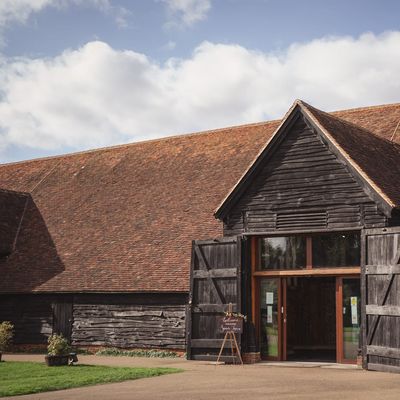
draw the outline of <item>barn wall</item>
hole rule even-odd
[[[10,321],[13,323],[15,332],[14,341],[15,344],[45,344],[49,335],[51,335],[52,331],[53,316],[52,311],[52,303],[55,299],[55,296],[44,295],[38,296],[26,295],[12,296],[2,295],[0,298],[0,322],[5,321]]]
[[[70,335],[71,343],[76,346],[108,346],[128,348],[150,348],[185,349],[185,314],[187,299],[187,294],[123,294],[117,295],[111,294],[49,295],[34,294],[36,295],[6,295],[0,296],[0,321],[9,320],[15,325],[15,344],[44,344],[53,331],[60,329],[65,329],[65,336]],[[55,315],[71,309],[71,316]]]
[[[72,343],[77,346],[90,345],[112,346],[127,348],[131,347],[150,348],[185,349],[185,311],[186,295],[170,295],[154,294],[128,297],[130,295],[115,295],[111,296],[103,295],[92,296],[86,295],[76,296],[73,311]]]
[[[236,235],[245,232],[265,232],[291,230],[315,230],[356,228],[365,227],[383,227],[388,225],[387,217],[382,213],[341,161],[331,152],[323,141],[302,119],[298,119],[271,157],[266,162],[262,169],[224,221],[224,236]]]

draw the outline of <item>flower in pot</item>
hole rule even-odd
[[[2,357],[2,352],[4,352],[11,345],[13,337],[14,332],[13,331],[14,327],[12,323],[8,321],[3,321],[5,322],[0,323],[0,362]]]
[[[69,356],[71,349],[66,338],[61,335],[53,334],[48,339],[48,353],[45,359],[47,365],[50,366],[68,365]]]

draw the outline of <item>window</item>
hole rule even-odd
[[[305,268],[306,264],[306,238],[302,236],[289,236],[285,237],[277,237],[263,238],[259,239],[259,260],[258,265],[260,270],[298,269]]]
[[[351,232],[345,233],[325,233],[309,235],[262,237],[257,239],[256,246],[257,257],[256,266],[256,270],[288,270],[309,268],[350,267],[360,265],[360,237],[359,233]]]
[[[353,233],[335,233],[333,234],[323,234],[312,237],[312,264],[314,268],[334,267],[355,266],[360,266],[360,238],[359,234]]]

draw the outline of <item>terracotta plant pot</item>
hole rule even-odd
[[[61,366],[68,365],[69,357],[69,355],[46,355],[45,357],[46,365],[49,366]]]

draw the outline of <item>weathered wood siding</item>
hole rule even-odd
[[[137,305],[115,305],[75,304],[73,312],[72,344],[77,345],[91,345],[112,346],[126,348],[131,347],[185,349],[185,305],[165,305],[159,306]]]
[[[0,321],[9,320],[15,325],[15,344],[39,344],[46,343],[48,336],[53,333],[62,333],[71,340],[72,344],[78,346],[111,346],[127,348],[150,348],[185,349],[185,318],[187,295],[178,293],[176,294],[107,294],[53,295],[18,295],[0,296]]]
[[[224,221],[224,232],[226,236],[235,235],[245,232],[265,232],[289,230],[307,230],[373,227],[382,227],[388,224],[387,218],[378,208],[342,162],[341,163],[319,136],[299,118],[264,166],[258,175]]]
[[[0,296],[0,322],[5,321],[9,321],[13,323],[15,332],[14,341],[15,344],[43,344],[47,342],[48,336],[52,334],[53,312],[52,307],[53,297],[44,295],[24,295],[14,296]]]

